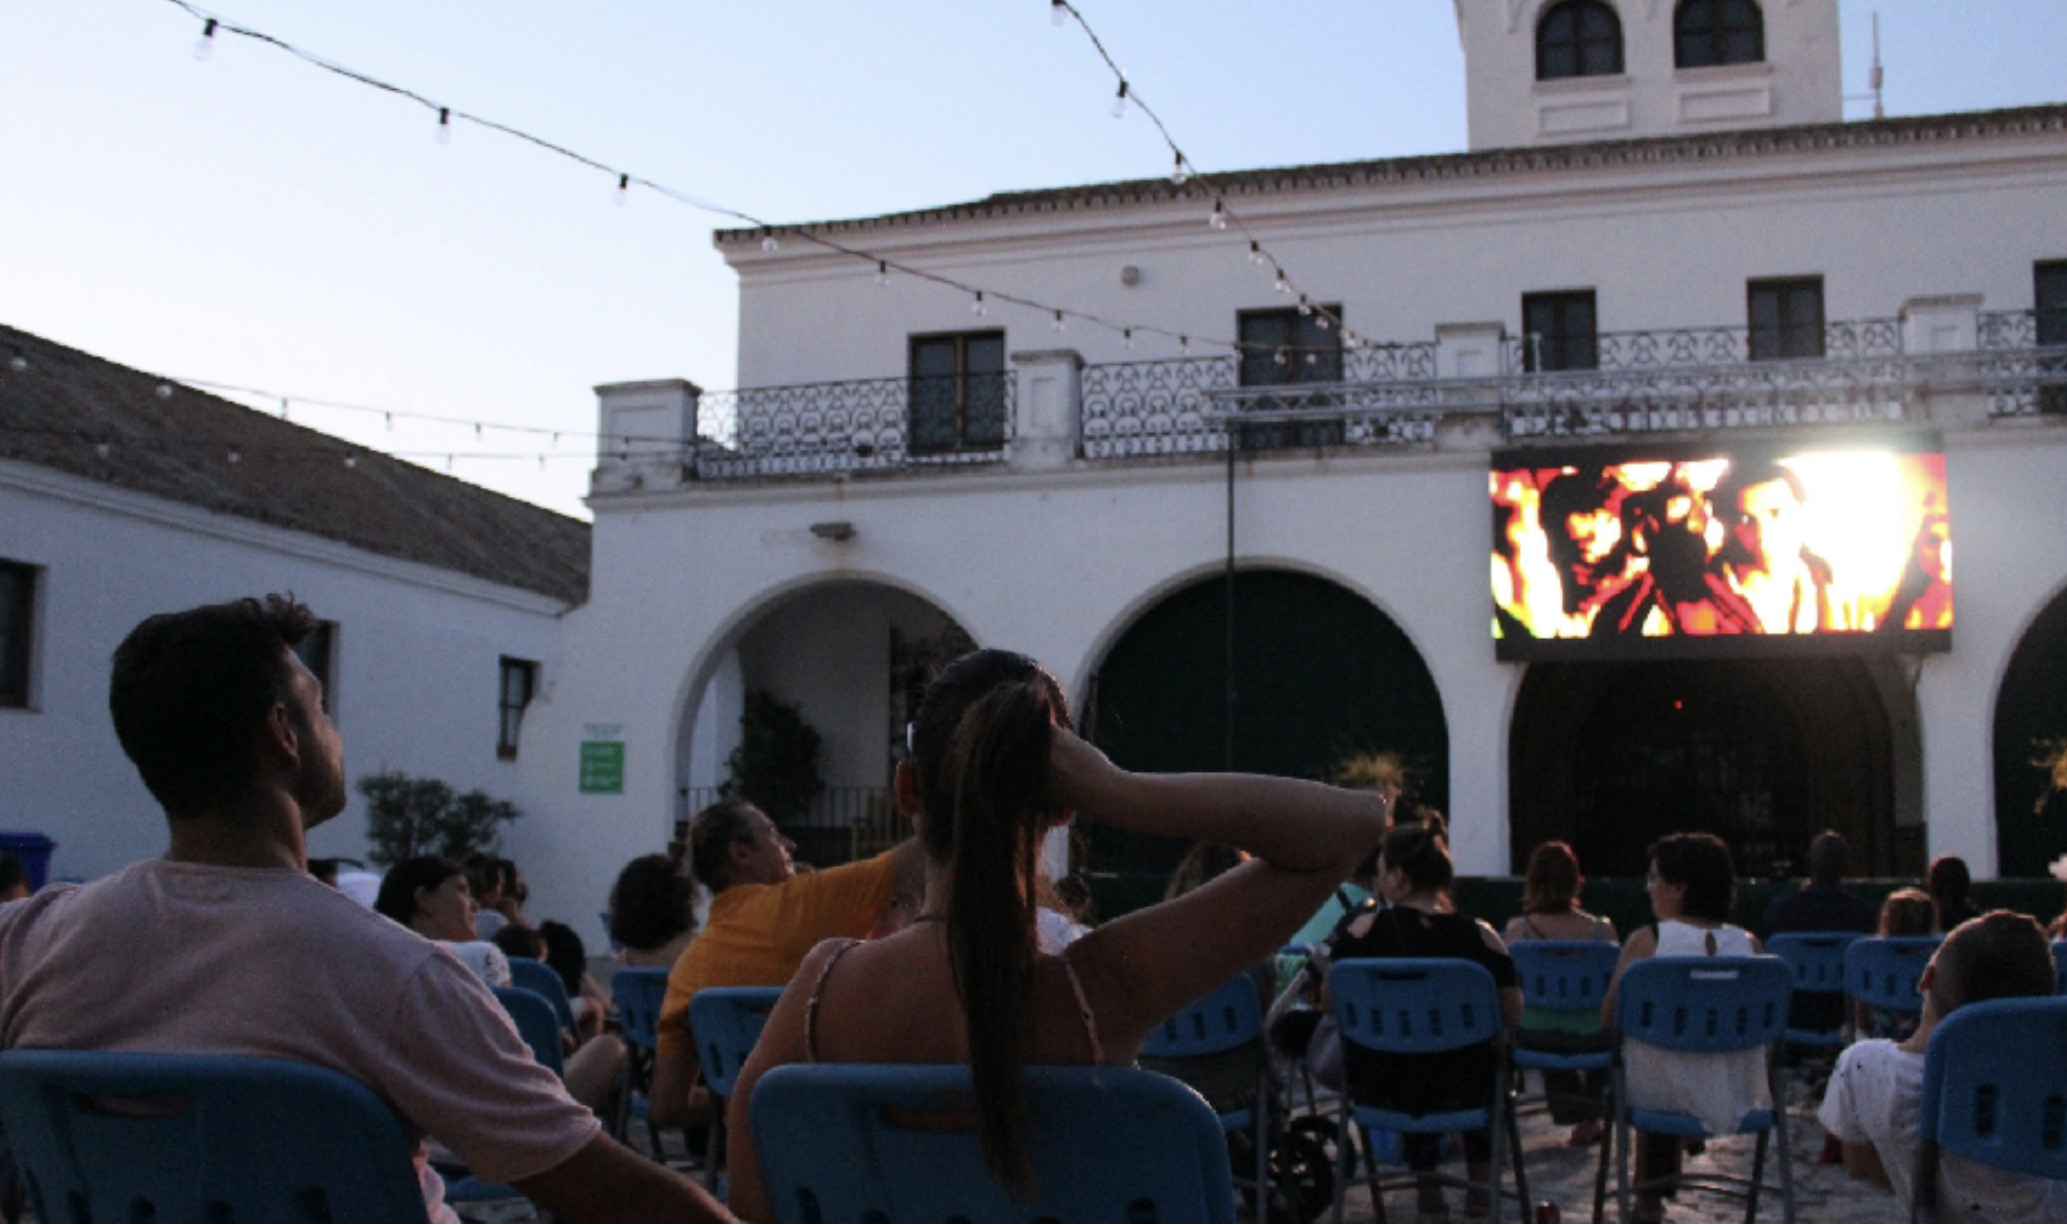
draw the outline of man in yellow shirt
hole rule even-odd
[[[652,1124],[663,1127],[709,1120],[712,1105],[695,1085],[699,1066],[687,1018],[690,999],[705,986],[785,986],[808,951],[825,938],[867,936],[889,915],[897,896],[919,896],[924,864],[913,839],[873,858],[819,872],[796,873],[791,857],[794,845],[759,808],[743,800],[726,800],[702,810],[691,823],[689,836],[692,871],[714,895],[707,920],[671,970],[658,1028],[658,1043],[649,1107]]]

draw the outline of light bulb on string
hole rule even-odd
[[[1222,201],[1216,198],[1212,212],[1209,218],[1209,227],[1217,231],[1224,230],[1227,225],[1227,216]]]
[[[229,450],[226,457],[228,463],[234,466],[241,464],[243,458],[240,450],[234,448]]]
[[[1293,292],[1287,278],[1281,269],[1274,269],[1275,275],[1275,291],[1281,294],[1289,294]]]
[[[974,291],[974,298],[972,306],[972,314],[979,316],[987,316],[987,309],[982,290]]]
[[[1111,112],[1114,119],[1123,119],[1126,113],[1129,93],[1129,85],[1123,76],[1119,83]]]
[[[1052,328],[1057,333],[1061,333],[1065,331],[1066,327],[1064,315],[1062,311],[1058,310],[1054,312]]]
[[[11,371],[18,374],[26,372],[30,365],[27,358],[17,353],[10,358],[8,364]]]
[[[1181,152],[1175,152],[1173,168],[1170,177],[1173,185],[1181,188],[1186,184],[1191,176],[1191,171],[1184,156]]]
[[[1330,329],[1330,323],[1328,317],[1325,313],[1321,313],[1316,320],[1316,325],[1319,330],[1326,331]]]
[[[621,173],[615,194],[614,202],[618,207],[623,207],[628,203],[629,191],[629,173]]]
[[[1309,350],[1305,355],[1304,360],[1306,365],[1313,366],[1317,364],[1317,353]]]
[[[386,429],[391,433],[394,428],[394,416],[392,412],[383,412],[384,420]]]
[[[1191,348],[1188,336],[1180,335],[1179,340],[1180,355],[1188,357],[1191,353]]]
[[[215,47],[215,35],[218,25],[218,19],[210,18],[205,21],[203,32],[193,46],[192,53],[195,60],[205,62],[211,58]]]
[[[779,242],[771,230],[764,226],[761,246],[764,252],[773,252],[779,249]]]
[[[1130,350],[1134,348],[1134,342],[1132,328],[1122,330],[1122,343],[1123,347]]]
[[[279,418],[284,421],[289,419],[290,413],[290,402],[289,398],[284,396],[280,398],[279,411]]]
[[[1260,248],[1260,243],[1252,238],[1248,259],[1254,266],[1263,266],[1267,261]]]
[[[874,280],[877,287],[886,287],[889,283],[887,260],[877,260],[878,265]]]
[[[1066,0],[1051,0],[1051,23],[1058,28],[1066,24],[1068,13],[1068,8]]]
[[[1298,312],[1301,316],[1311,316],[1313,311],[1306,295],[1299,295]]]
[[[358,460],[355,455],[347,454],[343,459],[343,465],[348,470],[355,470],[357,465]]]
[[[154,390],[154,393],[159,400],[169,400],[175,392],[169,383],[159,383]]]
[[[445,468],[448,473],[454,471],[454,457],[451,453],[447,453],[445,460]]]
[[[105,460],[110,456],[112,449],[111,445],[106,442],[99,442],[94,445],[94,450],[98,458]]]
[[[1287,355],[1286,350],[1282,347],[1278,347],[1274,353],[1274,360],[1275,364],[1282,366],[1287,364]]]
[[[435,135],[437,142],[442,145],[450,143],[452,136],[452,129],[450,121],[450,108],[440,107],[438,123]]]

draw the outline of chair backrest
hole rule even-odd
[[[929,1220],[1232,1221],[1233,1209],[1227,1148],[1218,1119],[1201,1097],[1173,1079],[1133,1068],[1024,1068],[1032,1125],[1032,1161],[1036,1182],[1032,1203],[1015,1201],[990,1176],[973,1128],[973,1091],[966,1066],[793,1064],[770,1070],[752,1094],[751,1121],[771,1203],[780,1221],[886,1221]]]
[[[1260,1039],[1264,1027],[1257,981],[1243,972],[1156,1026],[1144,1040],[1140,1054],[1145,1057],[1161,1059],[1185,1059],[1230,1051]]]
[[[2053,941],[2051,945],[2056,967],[2058,980],[2057,992],[2067,996],[2067,939]]]
[[[690,1024],[703,1074],[714,1095],[729,1100],[738,1073],[754,1046],[782,989],[773,987],[732,987],[700,989],[690,1002]]]
[[[1845,950],[1862,935],[1852,932],[1787,932],[1773,934],[1765,942],[1765,952],[1781,959],[1793,975],[1795,991],[1814,993],[1839,993],[1845,990]]]
[[[1871,1006],[1902,1013],[1921,1013],[1922,1001],[1917,989],[1921,975],[1942,941],[1940,936],[1915,937],[1866,937],[1853,942],[1845,949],[1845,991],[1854,999]]]
[[[1605,940],[1518,940],[1507,947],[1514,961],[1525,1003],[1534,1008],[1564,1011],[1601,1010],[1620,955],[1619,945]]]
[[[1616,1019],[1621,1036],[1671,1050],[1697,1052],[1725,1052],[1762,1047],[1784,1036],[1794,976],[1778,957],[1673,956],[1643,958],[1631,963],[1622,975],[1617,991]]]
[[[1490,972],[1474,962],[1447,958],[1351,958],[1335,963],[1327,981],[1341,1038],[1348,1042],[1393,1053],[1427,1053],[1464,1047],[1500,1037],[1505,1032],[1496,987]]]
[[[1928,1043],[1918,1125],[1924,1153],[1947,1152],[1993,1167],[2039,1178],[2067,1179],[2067,999],[2053,996],[1992,1000],[1960,1007],[1938,1025]],[[1935,1174],[1935,1159],[1919,1165],[1919,1179],[1926,1168]]]
[[[669,970],[661,967],[628,967],[615,971],[611,983],[612,1000],[619,1018],[625,1040],[636,1048],[649,1051],[657,1046],[658,1019],[664,1000]]]
[[[124,1220],[425,1221],[427,1211],[413,1165],[413,1153],[393,1112],[369,1088],[343,1073],[299,1061],[210,1055],[15,1049],[0,1055],[0,1119],[39,1218],[46,1221]]]
[[[575,1028],[574,1015],[564,982],[557,971],[537,959],[513,956],[507,958],[514,986],[530,990],[545,998],[552,1007],[562,1027],[571,1031]]]
[[[559,1022],[549,1002],[541,995],[522,987],[497,987],[492,990],[539,1063],[558,1076],[564,1076],[564,1053]]]

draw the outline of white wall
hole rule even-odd
[[[550,686],[558,654],[557,600],[9,461],[0,461],[0,557],[41,567],[41,618],[36,631],[37,702],[31,710],[0,709],[0,829],[42,831],[57,841],[52,874],[89,879],[165,849],[165,819],[121,751],[106,709],[110,654],[144,616],[250,595],[289,591],[338,628],[332,690],[349,780],[387,767],[508,798],[518,791],[518,763],[497,760],[499,658],[504,654],[539,661]],[[363,800],[354,792],[345,814],[313,832],[311,854],[365,858]]]

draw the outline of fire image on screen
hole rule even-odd
[[[1870,635],[1913,639],[1944,649],[1953,622],[1951,551],[1943,453],[1879,450],[1689,453],[1666,457],[1611,455],[1584,462],[1546,463],[1550,456],[1519,452],[1496,454],[1490,480],[1495,535],[1491,565],[1495,634],[1504,657],[1534,656],[1526,642],[1581,640],[1596,644],[1696,637]]]

